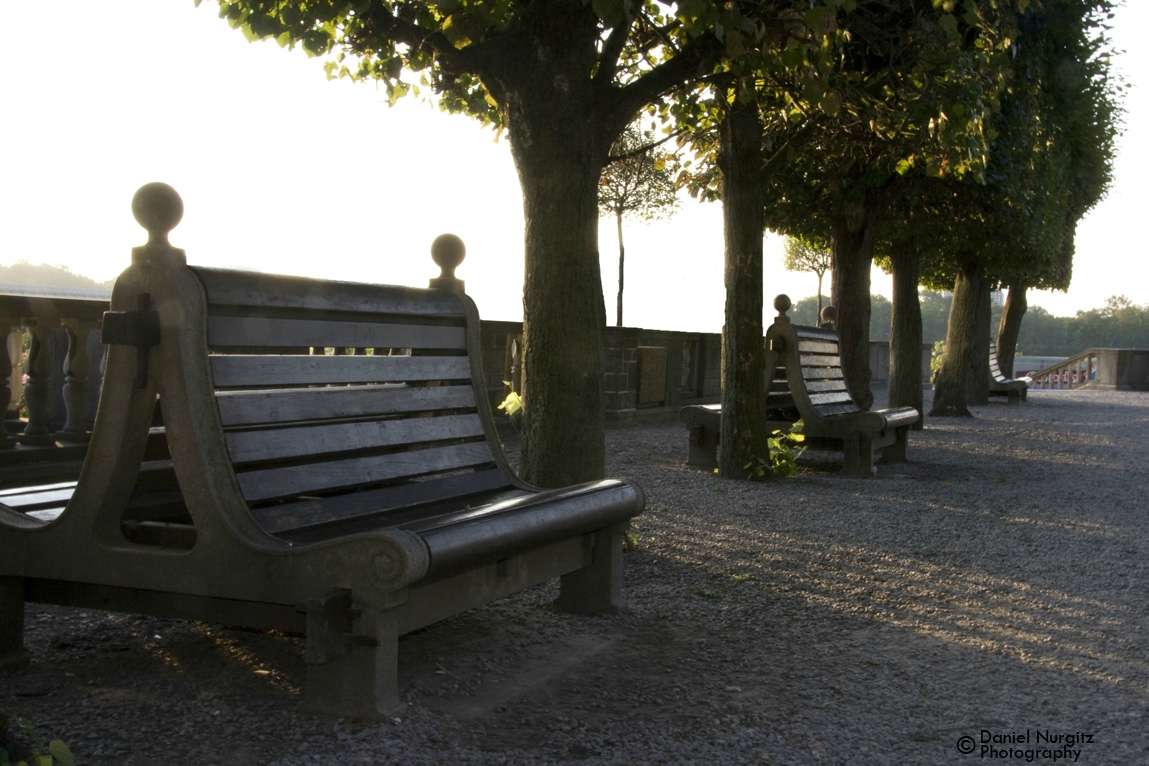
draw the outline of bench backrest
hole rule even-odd
[[[264,532],[291,540],[313,540],[375,526],[399,526],[437,512],[462,508],[468,498],[489,496],[518,487],[502,454],[487,402],[472,381],[482,380],[478,338],[478,316],[469,297],[445,290],[345,283],[252,273],[188,267],[202,288],[206,362],[222,439],[233,476],[209,478],[223,492],[238,491],[252,518]],[[190,521],[166,445],[161,393],[157,421],[150,434],[145,461],[124,514],[129,526]]]
[[[350,285],[196,269],[207,295],[210,362],[224,437],[244,497],[263,529],[278,534],[376,513],[382,508],[395,515],[402,509],[510,487],[510,479],[498,465],[479,406],[486,403],[472,385],[472,359],[468,352],[468,315],[463,297],[445,291]]]
[[[805,398],[805,406],[818,416],[823,417],[863,411],[853,400],[847,388],[840,362],[838,336],[831,330],[792,324],[785,315],[790,306],[788,297],[781,309],[780,297],[774,302],[780,313],[766,334],[768,367],[770,378],[767,399],[768,418],[782,420],[798,420],[802,408],[796,398]],[[802,389],[794,392],[789,370],[795,370]]]
[[[989,350],[989,355],[990,375],[991,379],[998,383],[1010,383],[1012,379],[1004,375],[1000,368],[998,357],[996,350],[996,344],[991,342]]]

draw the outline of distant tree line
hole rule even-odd
[[[21,258],[9,266],[0,265],[0,284],[7,284],[27,286],[85,289],[111,289],[114,280],[99,282],[83,275],[73,273],[65,265],[32,264]]]
[[[1043,356],[1069,356],[1090,348],[1134,348],[1149,349],[1149,305],[1136,305],[1126,296],[1113,296],[1107,299],[1103,307],[1079,312],[1073,317],[1059,317],[1040,307],[1029,307],[1021,327],[1017,347],[1018,355]],[[952,301],[952,294],[922,289],[919,293],[922,317],[922,343],[929,345],[946,337],[947,319]],[[891,317],[891,302],[882,295],[872,295],[871,300],[870,335],[872,340],[888,341],[890,337]],[[817,325],[817,296],[809,296],[796,302],[788,314],[794,323],[806,325]],[[994,305],[992,321],[994,327],[999,322],[1003,306]]]

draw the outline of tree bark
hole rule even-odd
[[[523,407],[521,477],[542,487],[558,487],[601,478],[605,471],[605,410],[603,333],[606,322],[598,249],[598,183],[611,145],[633,116],[633,110],[603,98],[603,91],[585,76],[595,66],[598,35],[595,16],[588,6],[575,0],[542,4],[513,49],[489,69],[483,80],[500,105],[523,194],[525,222],[525,257],[522,385]]]
[[[818,279],[817,300],[817,312],[815,324],[816,325],[821,321],[821,317],[823,306],[823,284],[824,272],[818,272],[817,275]]]
[[[616,211],[617,232],[619,248],[618,285],[616,308],[617,315],[616,320],[616,327],[623,327],[623,301],[624,279],[624,264],[625,252],[623,238],[623,215],[621,210]]]
[[[893,281],[888,402],[889,407],[912,407],[924,414],[924,404],[922,380],[922,321],[918,290],[920,279],[920,257],[916,246],[909,242],[896,245],[891,251]],[[923,427],[923,419],[919,419],[911,428],[918,430]]]
[[[1010,285],[999,325],[996,341],[996,348],[1000,372],[1006,377],[1012,378],[1014,373],[1014,362],[1020,330],[1023,318],[1027,310],[1027,288],[1023,285]]]
[[[929,415],[970,417],[968,394],[974,387],[972,379],[979,368],[978,358],[987,356],[986,334],[981,334],[982,318],[989,309],[989,282],[982,277],[980,265],[971,260],[959,269],[955,282],[954,295],[948,320],[944,359],[936,377],[934,400]],[[988,381],[983,381],[982,385],[988,387]]]
[[[725,318],[722,352],[722,414],[720,435],[719,474],[725,477],[738,478],[747,476],[747,462],[768,456],[767,435],[764,430],[765,401],[763,329],[763,252],[764,206],[761,143],[762,128],[756,107],[736,98],[721,127],[721,146],[719,164],[721,170],[725,252],[724,278],[726,291]]]
[[[870,409],[873,403],[873,395],[870,389],[871,373],[869,366],[870,280],[873,246],[872,230],[869,209],[863,208],[850,214],[838,214],[832,222],[832,256],[831,303],[837,311],[836,327],[839,337],[840,359],[847,386],[855,402],[864,409]]]
[[[967,390],[966,395],[968,406],[983,406],[989,403],[989,351],[991,339],[992,305],[992,281],[982,278],[977,285],[976,301],[973,308],[974,312],[973,337],[981,346],[981,351],[971,357],[972,368],[966,379]]]

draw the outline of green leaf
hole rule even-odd
[[[676,14],[679,18],[686,19],[694,19],[704,14],[707,9],[707,5],[706,0],[680,0],[677,4]]]
[[[958,29],[957,19],[950,13],[944,13],[939,20],[939,24],[942,28],[953,41],[960,41],[960,35]]]
[[[829,91],[824,94],[819,103],[821,110],[827,115],[831,117],[837,116],[841,108],[842,100],[841,96],[835,91]]]
[[[71,751],[62,740],[57,739],[51,741],[48,748],[51,755],[64,766],[75,766],[75,759]]]

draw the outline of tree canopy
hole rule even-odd
[[[792,271],[814,273],[817,277],[817,310],[816,317],[820,318],[823,305],[823,295],[822,288],[824,275],[832,268],[832,255],[828,248],[816,246],[796,237],[787,237],[784,248],[783,261],[786,269]],[[818,324],[817,320],[811,324]]]
[[[934,219],[933,240],[937,247],[923,270],[924,281],[938,288],[953,283],[955,292],[945,359],[937,377],[934,412],[966,415],[966,402],[980,403],[985,397],[986,364],[985,339],[991,335],[988,292],[1001,283],[1010,286],[1010,303],[998,334],[999,355],[1005,351],[1010,361],[1024,307],[1024,290],[1029,287],[1067,289],[1070,279],[1077,221],[1103,197],[1110,181],[1119,113],[1110,72],[1105,26],[1114,5],[1107,0],[1051,0],[1020,15],[1011,61],[1009,85],[992,125],[994,130],[984,184],[953,183],[941,191],[947,201]]]

